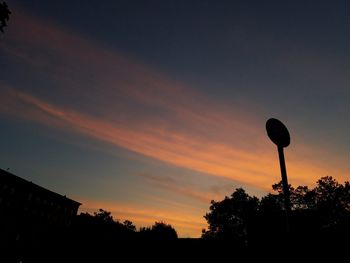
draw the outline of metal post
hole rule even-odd
[[[286,215],[286,231],[289,232],[290,230],[290,223],[289,225],[291,211],[290,196],[290,194],[288,184],[286,168],[284,154],[283,147],[277,146],[278,150],[280,165],[282,181],[283,190],[284,194],[284,200]]]

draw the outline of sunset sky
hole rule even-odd
[[[0,167],[37,184],[81,202],[80,212],[93,212],[101,208],[110,211],[115,219],[132,221],[138,226],[149,226],[160,220],[174,225],[180,237],[199,237],[206,223],[203,217],[209,208],[210,200],[220,200],[241,186],[250,194],[260,197],[271,191],[271,185],[281,180],[276,148],[268,138],[265,129],[266,120],[272,117],[280,119],[289,129],[292,143],[285,151],[289,183],[296,185],[313,185],[319,177],[331,175],[341,182],[350,179],[350,12],[350,1],[228,1],[186,0],[132,1],[46,1],[42,0],[22,1],[6,0],[12,12],[8,26],[0,36]]]

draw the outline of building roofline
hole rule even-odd
[[[17,180],[25,184],[31,184],[31,186],[39,190],[39,191],[43,191],[50,194],[55,196],[59,198],[63,198],[70,202],[74,203],[79,206],[82,205],[81,203],[69,198],[64,195],[59,194],[41,186],[20,177],[7,171],[0,168],[0,176],[6,176],[15,178],[15,180]]]

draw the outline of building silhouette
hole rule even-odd
[[[71,225],[77,214],[80,203],[21,178],[4,170],[0,169],[0,244],[2,248],[13,250],[16,255],[26,254],[26,250],[34,250],[43,246],[43,244],[47,245],[55,240],[64,240],[64,234],[66,229]]]

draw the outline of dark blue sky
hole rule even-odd
[[[345,103],[343,96],[347,89],[347,71],[349,58],[350,26],[350,4],[346,1],[279,1],[101,1],[97,2],[85,1],[24,1],[21,5],[37,15],[62,26],[67,30],[129,55],[150,65],[170,73],[172,77],[189,82],[197,88],[205,90],[212,95],[232,99],[232,98],[258,100],[262,104],[268,103],[287,111],[285,101],[286,96],[292,105],[301,105],[315,111],[313,117],[321,110],[325,115],[324,108],[331,100],[331,107],[338,108],[338,102]],[[334,91],[330,98],[329,89]]]

